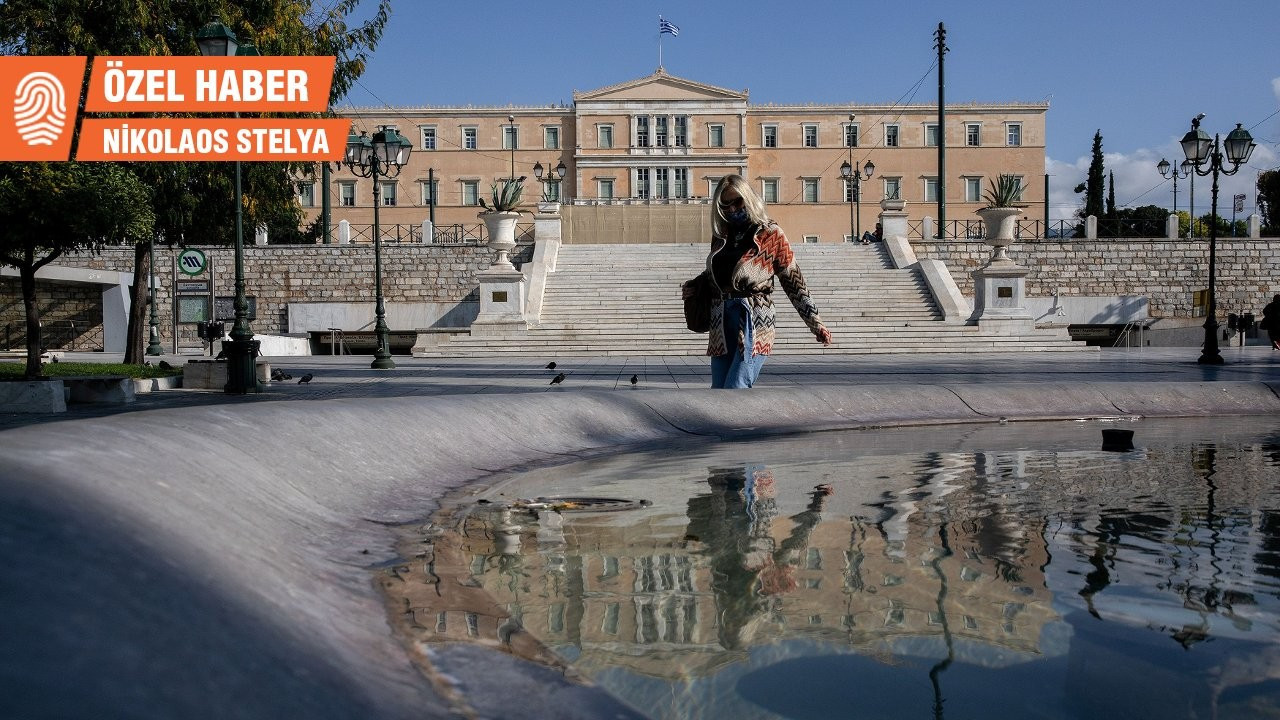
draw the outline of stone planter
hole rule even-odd
[[[1023,213],[1022,209],[1013,207],[990,207],[977,210],[976,213],[983,221],[985,228],[984,242],[993,248],[992,262],[1008,260],[1006,248],[1014,242],[1017,220]]]
[[[899,198],[888,198],[880,200],[880,204],[882,210],[889,211],[902,211],[905,207],[905,201]]]
[[[552,201],[540,201],[537,205],[537,209],[539,213],[548,214],[558,214],[560,211],[560,203]]]
[[[516,211],[482,212],[479,216],[485,224],[488,236],[488,246],[497,252],[493,267],[515,268],[509,259],[509,253],[516,246],[515,237],[515,229],[520,213]]]

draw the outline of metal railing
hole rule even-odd
[[[1076,221],[1068,220],[1052,221],[1046,224],[1043,220],[1022,219],[1017,222],[1015,238],[1021,242],[1033,242],[1039,240],[1057,241],[1063,239],[1084,238],[1084,225]],[[980,240],[985,237],[986,229],[984,223],[979,220],[951,220],[939,227],[936,221],[933,225],[935,237],[929,239],[960,240],[958,241]],[[922,220],[911,220],[908,225],[908,236],[914,239],[923,239]],[[1163,237],[1162,232],[1151,237]]]
[[[588,206],[603,205],[607,206],[624,205],[706,205],[710,204],[710,197],[703,197],[692,196],[680,198],[661,198],[623,197],[601,198],[565,198],[561,200],[562,204],[581,206]]]
[[[478,222],[466,224],[438,225],[434,227],[432,244],[461,246],[486,244],[488,240],[485,223]],[[423,244],[422,228],[421,224],[380,224],[381,239],[383,244]],[[372,224],[350,224],[350,236],[353,244],[371,244],[373,240]],[[521,244],[534,242],[534,223],[516,223],[516,242]]]

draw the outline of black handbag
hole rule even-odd
[[[716,290],[710,281],[709,274],[705,272],[682,284],[682,292],[684,312],[687,327],[691,332],[702,333],[709,332],[711,308]],[[686,298],[684,289],[692,287],[692,291]]]

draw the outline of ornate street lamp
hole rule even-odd
[[[1192,120],[1192,128],[1180,141],[1187,160],[1191,163],[1195,174],[1202,176],[1212,175],[1210,246],[1208,278],[1208,302],[1203,350],[1198,362],[1202,364],[1224,364],[1219,352],[1217,335],[1215,273],[1218,224],[1217,203],[1219,174],[1233,176],[1248,159],[1255,146],[1250,133],[1238,123],[1222,144],[1218,133],[1211,139],[1200,127],[1201,114]],[[1230,169],[1224,168],[1224,153],[1225,148],[1225,161],[1231,165]]]
[[[224,390],[232,395],[259,391],[255,370],[255,360],[261,343],[254,340],[248,317],[248,304],[245,293],[243,237],[243,209],[240,160],[234,163],[235,236],[234,254],[235,284],[234,314],[235,318],[229,340],[223,343],[227,361],[227,382]],[[233,32],[219,22],[214,20],[197,31],[196,40],[202,55],[207,57],[252,55],[258,54],[252,45],[240,46]]]
[[[1178,166],[1171,165],[1167,160],[1163,158],[1157,165],[1157,169],[1160,175],[1164,178],[1173,180],[1173,212],[1176,217],[1177,211],[1177,184],[1179,179],[1184,179],[1191,175],[1192,171],[1193,165],[1190,161],[1185,160]]]
[[[374,201],[373,224],[375,264],[376,326],[377,347],[371,369],[392,369],[396,367],[389,350],[389,329],[385,320],[385,308],[382,284],[382,273],[379,210],[381,199],[379,177],[395,178],[407,162],[412,148],[412,143],[393,128],[385,127],[376,131],[371,139],[365,134],[349,136],[343,163],[357,176],[372,178]]]
[[[552,171],[555,177],[548,177],[545,182],[548,187],[544,189],[543,196],[549,198],[549,186],[554,184],[558,188],[560,183],[567,174],[567,169],[562,160]],[[533,173],[536,179],[543,182],[543,177],[546,171],[540,162],[536,162],[533,168]],[[559,203],[562,195],[557,191],[555,197],[549,199]]]
[[[842,178],[844,178],[849,195],[851,222],[851,229],[854,241],[861,239],[860,226],[860,187],[862,179],[870,179],[875,169],[874,164],[868,160],[860,168],[848,161],[842,163],[840,170]],[[855,201],[857,206],[856,215],[854,211]]]

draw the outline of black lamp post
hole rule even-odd
[[[1187,178],[1192,172],[1193,165],[1190,161],[1185,160],[1178,166],[1171,165],[1167,160],[1163,158],[1157,165],[1157,170],[1164,179],[1173,179],[1173,212],[1176,217],[1177,211],[1177,186],[1178,180]]]
[[[566,175],[567,171],[565,164],[561,160],[553,171],[555,178],[549,177],[545,181],[548,185],[560,183]],[[536,162],[533,168],[533,175],[541,182],[546,171],[540,162]],[[561,198],[558,191],[553,201],[559,202]],[[546,188],[545,187],[542,196],[550,198]]]
[[[1219,352],[1217,335],[1215,273],[1218,224],[1217,205],[1219,175],[1234,175],[1248,159],[1255,146],[1250,133],[1238,123],[1221,144],[1218,133],[1211,139],[1200,127],[1200,115],[1192,120],[1192,128],[1180,141],[1187,160],[1191,162],[1195,174],[1202,176],[1212,175],[1210,246],[1208,278],[1207,316],[1204,325],[1204,347],[1198,363],[1220,365],[1224,362]],[[1225,162],[1231,165],[1230,169],[1224,168],[1224,153],[1225,149]]]
[[[392,369],[396,368],[389,350],[389,329],[385,320],[385,307],[382,286],[382,268],[380,246],[379,206],[382,202],[378,177],[395,178],[407,162],[412,148],[411,142],[392,128],[383,128],[374,133],[372,140],[365,134],[349,136],[344,163],[355,174],[361,177],[372,178],[374,199],[373,228],[375,256],[376,331],[377,347],[371,369]]]
[[[510,157],[511,159],[509,180],[515,180],[514,169],[514,154],[518,140],[516,127],[514,124],[514,116],[509,114],[508,119],[510,131],[509,137],[510,139]]]
[[[234,169],[235,229],[234,262],[235,277],[234,322],[229,341],[223,342],[227,361],[227,381],[225,392],[232,394],[242,394],[259,391],[255,371],[255,360],[261,342],[254,340],[248,317],[248,304],[245,293],[243,234],[243,209],[240,161],[236,160]],[[215,57],[222,56],[258,55],[251,45],[240,46],[232,32],[219,22],[215,21],[207,24],[197,32],[196,40],[202,55]]]
[[[868,160],[860,168],[848,161],[842,164],[840,169],[841,175],[845,180],[851,192],[849,197],[851,220],[851,229],[854,241],[859,240],[861,236],[860,229],[860,186],[863,179],[870,179],[874,171],[875,165]],[[854,209],[856,201],[857,207],[856,215]],[[851,159],[851,147],[850,149],[850,161]]]

